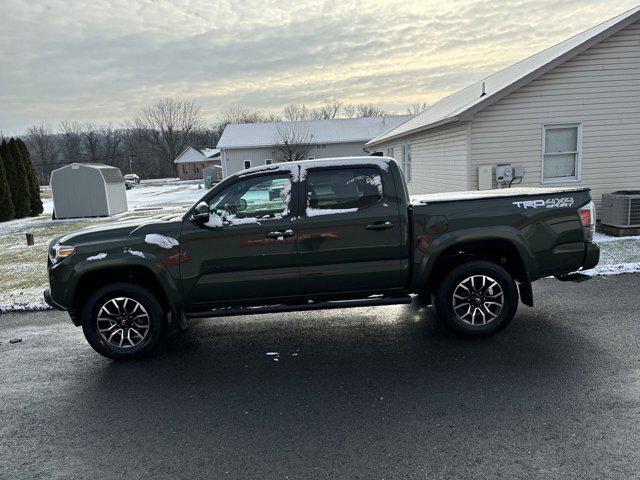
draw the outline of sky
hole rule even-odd
[[[447,1],[377,0],[359,1],[337,0],[110,0],[2,0],[0,22],[0,132],[18,135],[31,125],[44,124],[54,127],[63,120],[118,125],[161,97],[177,97],[198,102],[207,122],[213,123],[221,110],[232,104],[278,113],[284,105],[300,102],[315,107],[331,96],[348,103],[373,103],[402,114],[410,103],[433,102],[500,69],[636,6],[637,0],[455,0]]]

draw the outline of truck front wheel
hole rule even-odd
[[[455,267],[443,280],[436,294],[435,303],[436,312],[439,319],[444,326],[458,334],[469,337],[484,337],[492,335],[506,327],[515,315],[518,304],[518,295],[515,283],[510,274],[500,266],[494,263],[485,261],[472,261]]]
[[[105,357],[116,360],[128,360],[142,357],[149,354],[158,345],[164,334],[166,318],[161,305],[151,292],[135,284],[124,282],[119,282],[102,287],[89,297],[83,309],[82,316],[82,326],[85,337],[94,350]]]

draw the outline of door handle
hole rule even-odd
[[[383,230],[391,228],[393,228],[394,224],[393,223],[388,221],[384,222],[380,221],[382,222],[376,222],[372,224],[367,225],[365,228],[368,230]]]
[[[333,235],[325,233],[319,233],[317,234],[313,234],[308,237],[307,238],[311,240],[323,240],[333,238]]]
[[[281,238],[290,237],[294,235],[294,233],[292,230],[288,229],[289,230],[281,231],[273,231],[266,234],[267,239],[268,238]]]

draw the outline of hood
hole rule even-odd
[[[127,238],[139,229],[150,230],[158,229],[163,231],[179,229],[182,222],[181,218],[174,214],[151,217],[143,217],[128,219],[124,221],[109,222],[84,228],[79,230],[59,235],[51,241],[51,245],[60,244],[68,244],[73,245],[93,243],[118,240],[123,240]]]

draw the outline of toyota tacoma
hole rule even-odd
[[[75,326],[82,326],[87,341],[98,353],[113,359],[132,359],[151,353],[169,330],[185,328],[189,318],[411,303],[416,294],[434,306],[438,318],[447,329],[467,337],[489,336],[505,328],[515,315],[519,301],[533,307],[532,281],[545,277],[579,281],[587,277],[579,271],[596,266],[600,248],[592,242],[595,226],[595,213],[588,188],[518,188],[410,196],[401,171],[394,159],[373,156],[292,162],[260,166],[231,175],[210,190],[180,218],[159,217],[87,229],[57,237],[51,242],[48,261],[49,287],[44,297],[51,306],[68,312]]]

